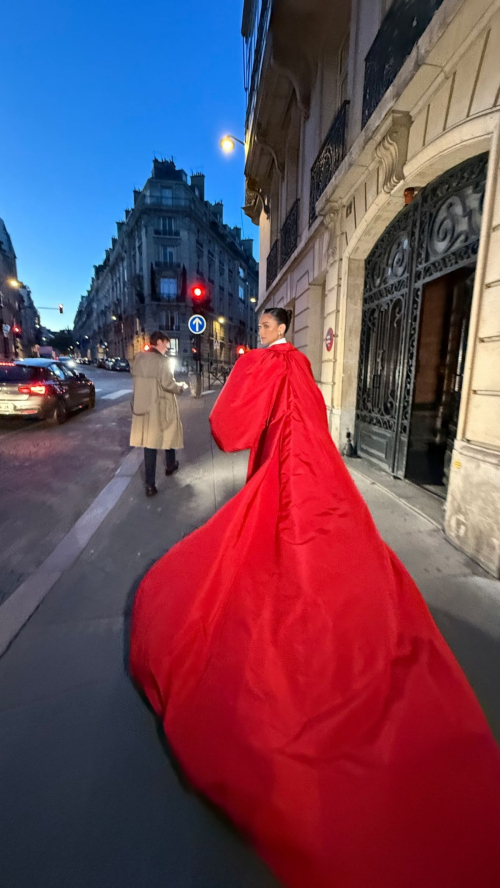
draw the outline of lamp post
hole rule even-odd
[[[228,154],[233,152],[235,148],[235,143],[238,143],[245,147],[245,142],[231,134],[227,134],[221,138],[220,143],[221,147],[224,152]]]

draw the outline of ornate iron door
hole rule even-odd
[[[380,238],[366,261],[358,381],[356,437],[358,452],[378,462],[381,466],[399,477],[405,475],[413,396],[423,286],[429,281],[464,266],[474,266],[478,249],[488,155],[482,154],[455,167],[427,186],[416,199],[399,214]]]

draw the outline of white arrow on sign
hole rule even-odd
[[[188,325],[191,332],[195,334],[199,334],[203,333],[206,328],[206,321],[202,316],[198,315],[193,315],[189,320]]]

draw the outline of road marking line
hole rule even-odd
[[[95,392],[98,393],[102,391],[102,388],[95,388]]]
[[[67,570],[74,564],[109,513],[117,503],[141,465],[143,458],[142,449],[132,449],[116,471],[115,476],[106,486],[55,548],[35,571],[21,583],[0,608],[0,656],[3,654],[62,575]]]
[[[100,400],[113,400],[128,394],[132,393],[132,389],[126,389],[124,390],[120,390],[116,391],[103,396]]]

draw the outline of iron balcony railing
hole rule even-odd
[[[263,61],[271,14],[272,0],[260,0],[260,14],[258,4],[256,8],[256,19],[251,35],[245,40],[244,49],[245,87],[247,94],[246,131],[250,127],[254,114],[258,89],[262,72]]]
[[[383,20],[377,35],[365,59],[365,73],[362,118],[362,123],[364,127],[398,74],[407,58],[431,21],[436,12],[442,4],[443,0],[394,0]]]
[[[266,281],[267,288],[269,288],[277,276],[279,268],[279,239],[276,239],[270,250],[267,258]]]
[[[299,211],[299,199],[297,199],[292,206],[281,229],[280,240],[280,270],[286,263],[297,249],[298,235]]]
[[[346,149],[347,117],[349,102],[344,101],[337,113],[318,155],[311,169],[310,194],[309,221],[311,225],[316,218],[316,203],[327,187],[329,183],[345,157]]]

